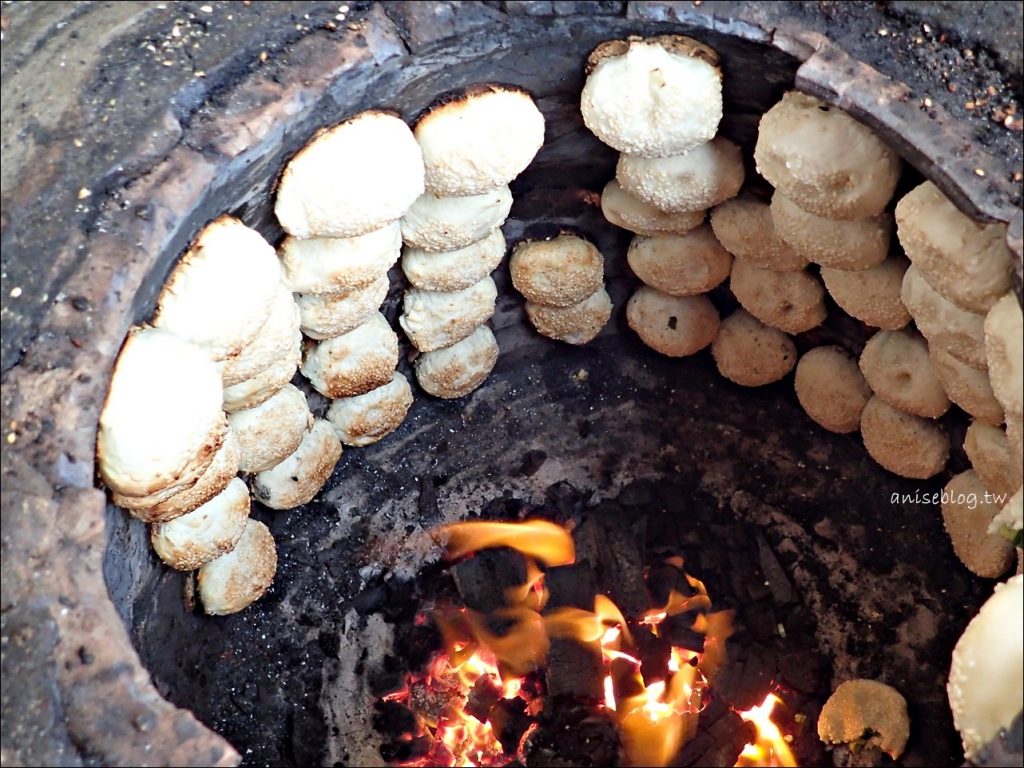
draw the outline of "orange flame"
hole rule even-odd
[[[442,526],[436,530],[442,536],[447,536],[446,558],[450,560],[456,559],[478,550],[503,546],[510,547],[549,566],[566,565],[575,561],[575,550],[571,535],[565,528],[545,520],[533,520],[520,523],[512,523],[481,521],[464,522]]]
[[[746,744],[735,765],[738,768],[744,768],[752,766],[777,766],[785,768],[795,767],[797,763],[787,742],[777,725],[772,721],[771,716],[775,706],[782,701],[773,693],[769,693],[761,704],[739,714],[744,721],[754,723],[756,730],[756,742]]]

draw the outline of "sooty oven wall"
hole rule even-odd
[[[683,361],[668,361],[643,348],[625,328],[621,310],[598,342],[582,350],[553,344],[530,334],[506,273],[499,271],[500,307],[494,322],[502,352],[495,374],[480,392],[455,403],[420,397],[403,427],[379,445],[347,452],[324,493],[306,507],[283,513],[253,512],[270,526],[279,543],[280,569],[270,596],[236,617],[210,618],[190,613],[182,600],[183,576],[159,566],[146,543],[146,529],[111,510],[112,541],[106,564],[107,581],[160,692],[228,738],[251,764],[319,764],[329,757],[351,764],[378,757],[351,727],[346,709],[364,707],[347,683],[353,599],[368,582],[401,590],[416,567],[401,550],[431,525],[476,513],[502,495],[537,504],[555,483],[568,482],[583,501],[624,495],[629,523],[673,539],[723,603],[737,608],[739,632],[732,642],[736,665],[724,684],[738,704],[751,706],[773,679],[798,691],[813,717],[834,682],[857,675],[885,679],[909,695],[916,722],[930,722],[929,736],[912,742],[909,755],[927,764],[957,764],[960,757],[941,684],[956,632],[941,616],[972,613],[985,591],[957,565],[936,516],[909,505],[892,508],[889,496],[920,487],[886,475],[868,459],[857,437],[825,435],[800,411],[787,384],[746,391],[719,379],[707,354]],[[521,41],[509,46],[480,35],[424,55],[413,65],[380,68],[359,81],[345,80],[316,120],[328,124],[368,106],[394,106],[410,118],[443,90],[478,81],[511,82],[531,89],[548,122],[545,147],[515,187],[516,206],[505,232],[510,242],[571,227],[594,239],[608,259],[609,290],[620,311],[635,285],[624,259],[628,236],[602,220],[595,196],[612,173],[616,156],[583,128],[578,110],[582,60],[597,43],[614,35],[656,32],[654,26],[587,19],[563,22],[523,21]],[[722,131],[751,153],[758,118],[792,83],[796,61],[762,45],[703,31],[699,36],[722,53],[727,115]],[[195,214],[198,223],[229,209],[276,241],[269,190],[282,158],[275,153],[248,166]],[[802,350],[834,339],[856,348],[864,339],[854,324],[836,324],[800,338]],[[791,595],[759,592],[772,562],[789,570]],[[286,153],[306,139],[314,125],[287,126]],[[399,310],[400,277],[396,270],[386,312],[393,322]],[[158,271],[137,305],[143,315],[162,276]],[[726,290],[716,295],[722,309],[731,308]]]

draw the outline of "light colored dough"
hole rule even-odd
[[[633,295],[627,305],[626,314],[628,324],[638,335],[645,345],[664,355],[671,357],[681,357],[694,354],[712,343],[719,330],[720,322],[718,311],[706,296],[673,297],[643,285]]]

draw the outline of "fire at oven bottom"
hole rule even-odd
[[[570,485],[554,485],[555,510],[520,508],[521,522],[474,521],[439,527],[430,534],[445,547],[446,564],[423,570],[408,595],[419,606],[410,620],[397,622],[395,648],[373,680],[377,700],[374,724],[384,737],[380,755],[392,766],[646,766],[691,765],[793,766],[817,753],[814,700],[774,674],[766,658],[794,665],[802,650],[787,647],[783,623],[771,628],[772,641],[762,644],[764,610],[745,616],[742,603],[750,589],[726,581],[717,595],[696,574],[701,558],[691,563],[671,540],[660,536],[613,501],[585,510]],[[805,666],[812,669],[815,661],[808,649]],[[719,582],[719,569],[711,568],[708,577]]]

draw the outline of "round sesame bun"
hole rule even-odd
[[[905,272],[901,289],[901,298],[919,330],[928,340],[930,345],[941,347],[960,360],[980,370],[987,370],[984,331],[985,316],[964,310],[951,302],[934,289],[915,266],[911,265]]]
[[[295,386],[288,384],[267,400],[253,408],[236,411],[228,416],[232,431],[237,438],[240,449],[239,470],[248,473],[260,472],[276,465],[296,449],[307,431],[311,428],[313,420],[305,395]]]
[[[791,334],[804,332],[821,324],[826,316],[823,287],[816,277],[807,272],[777,272],[757,267],[743,259],[738,258],[734,260],[730,281],[730,288],[742,307],[761,322]]]
[[[744,168],[739,147],[726,139],[719,137],[693,148],[683,155],[660,158],[645,158],[633,155],[621,155],[617,165],[616,178],[625,191],[660,210],[668,212],[702,211],[724,202],[736,196],[744,180]]]
[[[1012,269],[1009,250],[1006,244],[1006,223],[977,223],[961,212],[930,182],[925,182],[904,196],[896,206],[895,215],[899,240],[911,262],[932,287],[952,303],[969,312],[985,313],[1004,295],[1011,290]]]
[[[352,238],[318,238],[305,240],[286,238],[281,247],[280,257],[284,274],[284,282],[292,292],[303,294],[342,294],[368,286],[386,273],[399,257],[402,243],[400,224],[396,221],[376,230]]]
[[[684,234],[703,223],[706,212],[702,210],[673,213],[664,212],[626,192],[614,178],[605,187],[601,196],[601,205],[603,214],[608,221],[617,226],[640,235],[652,236],[660,234]]]
[[[306,433],[297,449],[275,466],[254,475],[249,479],[253,497],[262,504],[272,509],[284,510],[303,505],[313,499],[327,481],[342,454],[342,447],[333,427],[329,422],[322,419],[315,419],[312,428]]]
[[[423,249],[406,246],[403,252],[401,264],[403,272],[413,287],[429,291],[452,292],[467,288],[483,279],[499,266],[504,256],[506,248],[505,238],[500,228],[495,228],[485,237],[462,248],[441,252],[430,252]]]
[[[792,370],[797,360],[797,351],[792,339],[783,332],[765,325],[743,310],[738,310],[722,322],[717,335],[711,345],[711,352],[719,371],[723,377],[741,386],[758,387],[780,380]]]
[[[329,398],[347,397],[362,394],[385,384],[392,379],[398,360],[398,337],[384,316],[378,312],[362,325],[342,335],[321,341],[307,349],[300,370],[318,392]]]
[[[927,479],[941,472],[945,467],[949,457],[949,438],[932,420],[906,413],[889,405],[876,396],[871,398],[863,410],[860,425],[863,442],[870,456],[882,467],[902,477],[913,479]]]
[[[224,386],[229,387],[252,378],[268,368],[295,348],[301,338],[300,327],[300,313],[292,294],[288,289],[281,285],[278,289],[271,307],[270,314],[254,338],[243,347],[239,354],[223,362],[221,366],[221,375]]]
[[[295,375],[301,356],[301,334],[296,334],[291,339],[289,348],[271,365],[251,378],[239,383],[223,389],[223,410],[230,414],[236,411],[255,407],[271,397],[289,383]]]
[[[758,172],[783,194],[803,210],[825,218],[844,220],[862,219],[880,214],[892,196],[901,171],[900,157],[869,129],[838,108],[796,91],[790,91],[761,118],[754,156]]]
[[[781,272],[802,271],[810,263],[794,251],[779,235],[774,225],[768,203],[749,197],[738,197],[716,206],[711,213],[711,225],[716,237],[725,249],[735,256],[740,257],[759,267]]]
[[[628,324],[638,335],[645,345],[664,355],[671,357],[681,357],[694,354],[712,343],[719,330],[720,320],[717,310],[706,296],[673,297],[644,285],[634,293],[627,305],[626,314]]]
[[[994,394],[1007,413],[1020,417],[1024,414],[1024,319],[1021,308],[1014,293],[1008,293],[997,302],[988,313],[984,322],[985,345],[989,376]]]
[[[978,370],[959,360],[941,347],[929,346],[929,353],[933,368],[950,400],[976,419],[995,424],[1002,424],[1005,417],[1003,408],[996,398],[991,386],[987,372]]]
[[[913,332],[903,331],[881,331],[873,336],[866,344],[859,359],[859,366],[866,380],[877,396],[892,406],[908,413],[927,418],[939,418],[950,408],[950,402],[929,357],[927,344],[921,336]]]
[[[450,346],[470,335],[493,315],[497,296],[497,288],[492,277],[486,277],[468,288],[452,292],[440,292],[412,289],[405,293],[402,314],[399,319],[399,323],[414,346],[421,352],[428,352]]]
[[[806,212],[776,190],[773,196],[770,209],[775,231],[796,253],[808,260],[826,267],[845,270],[863,270],[876,266],[885,260],[888,253],[893,225],[892,215],[885,213],[853,221],[843,221],[825,218]]]
[[[513,285],[528,301],[553,306],[567,306],[578,303],[593,295],[603,285],[604,269],[604,257],[594,245],[585,239],[571,234],[561,234],[549,240],[522,241],[514,247],[509,264]]]
[[[152,546],[161,560],[176,570],[188,571],[196,569],[232,550],[244,531],[248,519],[250,500],[248,488],[242,480],[234,477],[220,493],[192,511],[169,522],[153,524],[150,532]]]
[[[273,248],[256,232],[232,217],[222,216],[204,228],[170,274],[158,298],[152,324],[200,346],[214,361],[226,360],[236,355],[258,332],[268,317],[279,287],[281,272]]]
[[[588,60],[588,76],[581,95],[581,111],[585,125],[603,142],[619,151],[645,157],[665,157],[682,154],[714,137],[722,116],[722,79],[716,52],[701,43],[683,36],[664,35],[645,39],[635,37],[604,42],[593,51]]]
[[[862,413],[872,395],[872,391],[865,380],[854,358],[841,348],[834,346],[821,346],[810,350],[801,357],[796,367],[794,385],[798,400],[809,417],[822,427],[832,432],[843,434],[855,432],[859,429]]]
[[[1008,571],[1014,559],[1014,549],[1012,543],[997,533],[988,533],[989,525],[1001,509],[1001,505],[993,502],[981,481],[972,469],[953,477],[945,487],[941,506],[943,523],[958,558],[972,573],[983,578],[998,578]]]
[[[975,419],[967,429],[964,444],[964,450],[974,469],[988,491],[1006,498],[1013,494],[1022,484],[1022,474],[1018,462],[1014,461],[1014,447],[1009,438],[1009,430]],[[1020,451],[1016,450],[1016,455],[1020,457]]]
[[[627,252],[627,261],[634,273],[645,283],[671,296],[687,296],[705,293],[716,287],[728,278],[733,260],[731,255],[723,248],[715,237],[710,227],[705,225],[681,235],[663,235],[652,237],[635,236],[632,241]]]
[[[514,86],[483,82],[443,96],[415,123],[414,134],[422,150],[426,173],[426,190],[439,197],[478,195],[511,182],[529,165],[544,141],[544,118],[526,91]]]
[[[259,521],[250,518],[246,522],[245,528],[231,551],[205,564],[199,569],[197,579],[199,596],[205,612],[211,615],[225,615],[239,612],[263,596],[272,584],[277,568],[277,554],[275,540],[266,525]]]
[[[482,194],[460,197],[437,197],[428,192],[419,198],[401,220],[403,238],[406,245],[432,252],[448,251],[465,247],[484,238],[506,220],[512,204],[512,194],[507,184]]]
[[[131,331],[115,363],[107,397],[100,416],[97,443],[98,468],[102,479],[111,490],[125,496],[144,496],[165,491],[165,497],[194,485],[212,462],[226,435],[226,425],[221,408],[221,378],[216,366],[200,348],[164,330],[147,328]]]
[[[448,347],[428,352],[417,357],[414,363],[418,384],[430,395],[445,399],[454,399],[467,395],[483,383],[495,366],[499,351],[494,334],[487,325],[482,325],[464,339]]]
[[[531,323],[541,335],[560,341],[576,345],[587,344],[595,338],[610,318],[613,307],[612,302],[603,286],[591,296],[579,303],[563,307],[554,307],[527,301],[525,305],[525,311]]]
[[[375,281],[367,286],[344,294],[300,295],[296,301],[301,315],[302,333],[313,340],[320,340],[340,335],[353,329],[369,320],[385,300],[390,284],[387,274],[383,274]]]
[[[893,256],[873,267],[857,271],[851,271],[821,267],[820,274],[827,289],[838,305],[850,315],[870,326],[884,330],[898,330],[910,323],[911,317],[901,298],[901,293],[904,276],[909,264],[905,258]]]
[[[408,381],[403,374],[397,372],[389,383],[361,395],[333,400],[326,416],[343,444],[347,446],[363,446],[373,444],[392,432],[400,426],[413,402],[413,395]]]
[[[346,238],[368,233],[400,218],[424,190],[424,167],[420,148],[408,127],[399,117],[384,111],[370,110],[353,116],[335,127],[319,132],[286,166],[278,187],[275,212],[284,230],[297,238],[329,237]]]

